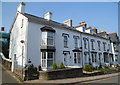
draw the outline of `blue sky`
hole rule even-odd
[[[49,11],[53,13],[52,20],[62,23],[64,21],[68,19],[72,19],[73,21],[73,26],[77,26],[78,24],[79,23],[83,21],[86,21],[87,25],[88,23],[88,27],[90,26],[98,28],[98,30],[103,29],[107,32],[109,33],[112,32],[118,32],[118,7],[117,2],[26,2],[26,10],[25,8],[26,13],[28,13],[41,17],[43,17],[44,14]],[[7,29],[4,31],[8,32],[13,22],[14,17],[16,13],[17,5],[18,7],[19,2],[3,2],[2,5],[2,26],[3,26]]]

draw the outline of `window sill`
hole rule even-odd
[[[64,46],[64,48],[69,48],[66,46]]]

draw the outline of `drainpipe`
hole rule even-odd
[[[84,63],[83,54],[83,49],[82,42],[83,40],[82,33],[80,34],[81,38],[81,42],[82,52],[82,68],[84,66],[83,61]]]
[[[88,46],[89,58],[89,64],[91,64],[90,53],[90,47],[89,36],[88,38]]]

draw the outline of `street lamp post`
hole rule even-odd
[[[23,56],[24,46],[22,44],[22,80],[23,78]],[[24,42],[24,40],[19,41],[23,44]]]

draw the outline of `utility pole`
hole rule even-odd
[[[23,78],[23,58],[24,46],[23,45],[24,41],[23,40],[19,41],[22,43],[22,80]]]

